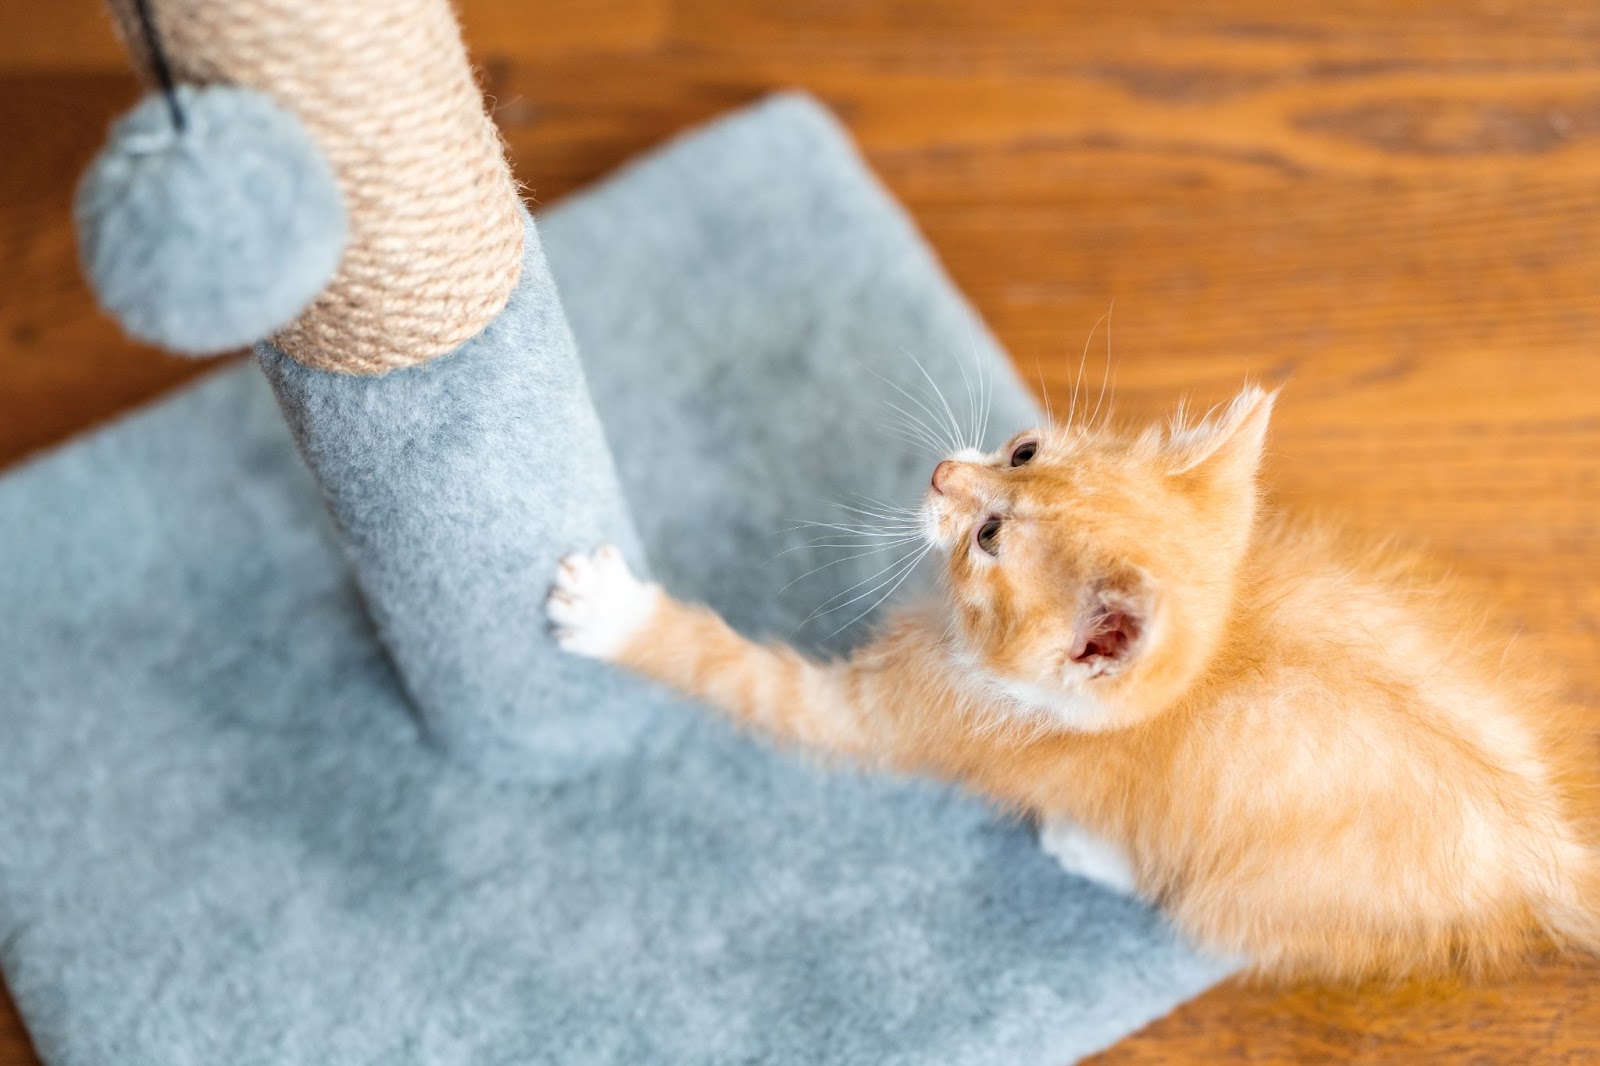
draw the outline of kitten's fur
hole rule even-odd
[[[1419,561],[1389,550],[1356,549],[1318,530],[1258,516],[1256,477],[1275,395],[1249,387],[1217,418],[1150,429],[1137,437],[1080,429],[1029,431],[992,456],[972,453],[939,464],[923,507],[925,529],[945,557],[945,597],[937,606],[898,616],[846,661],[818,663],[785,646],[748,642],[707,609],[682,604],[633,578],[613,549],[566,561],[547,609],[569,650],[610,660],[715,704],[739,720],[810,748],[949,779],[1042,819],[1044,845],[1079,871],[1139,892],[1198,942],[1248,959],[1259,972],[1351,977],[1490,968],[1541,942],[1592,948],[1600,943],[1600,856],[1590,809],[1593,777],[1582,744],[1558,727],[1549,697],[1520,679],[1503,637],[1486,637],[1475,606]]]

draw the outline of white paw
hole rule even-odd
[[[1039,843],[1042,850],[1056,860],[1066,872],[1087,879],[1120,894],[1134,896],[1138,894],[1133,868],[1125,852],[1117,846],[1089,832],[1072,821],[1045,819],[1039,825]]]
[[[545,607],[559,646],[569,652],[597,659],[614,659],[654,614],[660,593],[658,586],[638,581],[616,547],[607,545],[590,554],[574,554],[563,559]]]

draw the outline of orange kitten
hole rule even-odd
[[[1390,551],[1356,550],[1321,532],[1258,516],[1256,477],[1275,395],[1247,387],[1218,418],[1125,436],[1079,428],[1023,432],[997,454],[963,453],[937,464],[922,510],[925,534],[944,555],[945,597],[936,605],[896,617],[846,661],[818,663],[787,647],[748,642],[707,609],[684,605],[634,578],[613,549],[566,560],[547,607],[563,647],[634,669],[788,741],[887,767],[944,777],[1042,819],[1041,842],[1072,870],[1146,897],[1199,944],[1248,959],[1258,972],[1351,978],[1454,969],[1478,972],[1541,944],[1600,946],[1600,854],[1587,813],[1593,779],[1581,745],[1564,735],[1543,692],[1504,676],[1504,638],[1483,636],[1475,607],[1420,563]]]

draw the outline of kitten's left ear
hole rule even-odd
[[[1139,574],[1129,574],[1097,584],[1076,622],[1073,641],[1067,655],[1068,661],[1086,669],[1090,678],[1120,673],[1133,661],[1147,639],[1154,611],[1154,594],[1147,579]]]
[[[1170,458],[1170,472],[1175,476],[1234,482],[1251,481],[1259,468],[1272,412],[1279,390],[1267,391],[1258,386],[1248,384],[1221,414],[1191,426],[1185,424],[1180,413],[1171,427],[1165,445]]]

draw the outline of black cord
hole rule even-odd
[[[186,119],[175,93],[176,85],[166,56],[162,48],[150,5],[150,0],[132,0],[139,21],[154,76],[167,101],[176,130],[181,133],[186,129]]]

